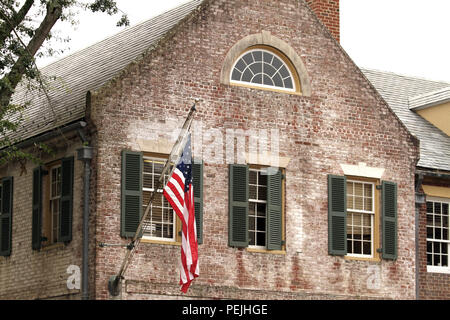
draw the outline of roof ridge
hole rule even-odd
[[[430,79],[431,78],[426,78],[422,76],[416,76],[409,74],[400,73],[391,71],[387,71],[374,68],[359,67],[361,68],[359,69],[370,72],[374,72],[388,74],[394,75],[399,77],[417,80],[421,80],[431,82],[439,83],[444,84],[448,84],[450,88],[450,83],[449,81]]]

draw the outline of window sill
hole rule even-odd
[[[450,274],[450,267],[431,266],[430,266],[427,266],[427,272],[431,273],[435,273]]]
[[[367,257],[349,256],[348,255],[343,257],[345,258],[343,259],[348,260],[352,260],[365,261],[378,262],[382,260],[378,257]]]
[[[263,91],[269,91],[279,93],[289,94],[292,95],[302,96],[304,95],[300,92],[296,91],[291,91],[273,88],[264,87],[254,86],[250,84],[245,84],[233,82],[230,82],[230,86],[233,86],[245,88],[255,89]]]
[[[49,251],[51,250],[65,247],[65,244],[63,243],[53,243],[55,244],[51,244],[46,246],[42,246],[40,250],[41,251]]]
[[[144,243],[153,244],[170,245],[181,246],[181,242],[172,241],[156,240],[146,239],[142,238],[140,242]]]
[[[246,249],[248,252],[257,253],[277,254],[280,255],[286,255],[286,251],[284,250],[270,250],[264,249],[250,248],[246,248]]]

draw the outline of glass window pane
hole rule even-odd
[[[448,215],[449,213],[449,204],[447,203],[443,203],[442,206],[442,214],[444,215]]]
[[[256,245],[255,242],[255,232],[249,231],[249,245]]]
[[[273,58],[273,55],[267,52],[263,52],[263,61],[267,63],[268,64],[270,64]]]
[[[257,197],[257,187],[253,185],[249,185],[249,199],[255,199],[256,201]]]
[[[254,60],[257,61],[262,61],[262,51],[254,51],[252,52]]]
[[[241,77],[242,73],[235,68],[232,73],[232,80],[239,81],[241,80]]]
[[[363,254],[367,255],[371,255],[371,242],[364,241],[363,244]]]
[[[266,243],[265,242],[266,234],[262,232],[258,232],[257,235],[257,245],[260,246],[265,246]]]
[[[433,202],[428,202],[426,203],[427,209],[427,213],[433,213]]]
[[[275,86],[275,84],[271,78],[267,75],[264,75],[263,78],[263,84],[269,86]]]
[[[427,238],[431,238],[432,240],[433,236],[433,228],[431,227],[427,227]]]
[[[285,79],[285,78],[290,76],[290,75],[286,67],[287,66],[283,66],[279,71],[280,74],[283,79]]]
[[[253,74],[258,75],[256,74],[261,74],[262,72],[262,63],[254,63],[249,66],[253,73]]]
[[[262,84],[262,74],[260,73],[258,74],[257,74],[252,78],[251,82],[257,84]]]
[[[441,211],[441,203],[437,202],[435,202],[434,205],[434,213],[438,214],[436,213],[439,213],[440,215]]]
[[[267,188],[264,186],[259,186],[258,189],[258,199],[261,200],[266,200],[267,198]]]
[[[293,83],[291,77],[287,78],[285,78],[284,81],[284,87],[288,89],[293,89]]]
[[[275,74],[277,70],[275,68],[270,65],[266,63],[265,63],[263,67],[264,69],[264,73],[270,77],[271,78]],[[271,79],[270,81],[272,81]]]
[[[253,216],[249,217],[249,230],[250,230],[254,231],[255,229],[255,218],[256,217]]]
[[[278,70],[283,64],[281,61],[281,60],[274,56],[274,58],[272,64],[273,67]]]
[[[258,203],[257,206],[257,216],[261,217],[265,217],[266,215],[266,204],[264,203]]]
[[[432,262],[432,255],[431,254],[427,254],[427,265],[433,265]]]
[[[254,62],[253,57],[254,56],[250,53],[252,52],[245,54],[242,59],[244,60],[247,65],[249,65]]]
[[[278,73],[274,75],[272,79],[273,79],[274,82],[276,87],[281,87],[281,89],[284,85],[283,81],[279,73]]]
[[[448,255],[444,255],[443,254],[442,259],[441,265],[444,266],[448,267]]]
[[[236,69],[241,72],[245,69],[246,65],[247,64],[245,64],[243,59],[241,59],[236,63],[235,68]]]
[[[365,184],[364,187],[364,196],[366,197],[370,197],[371,199],[372,195],[372,185],[370,184]]]
[[[257,230],[260,231],[266,231],[266,219],[264,218],[257,218]]]
[[[362,242],[360,241],[354,241],[353,244],[353,253],[358,254],[362,254]]]
[[[243,74],[241,80],[242,81],[247,82],[251,82],[251,81],[253,77],[253,75],[251,71],[249,70],[251,69],[246,69]]]

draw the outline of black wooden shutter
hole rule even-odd
[[[39,250],[41,247],[42,220],[42,181],[43,171],[41,167],[38,167],[33,170],[33,175],[32,188],[33,186],[32,195],[32,250]]]
[[[397,184],[393,182],[383,181],[382,184],[382,251],[382,259],[388,259],[393,260],[397,259]]]
[[[124,150],[122,153],[122,165],[121,196],[121,237],[134,237],[142,215],[142,175],[143,157],[141,152],[135,152]]]
[[[328,175],[328,249],[330,255],[347,255],[346,227],[347,223],[346,214],[346,176],[340,176]]]
[[[13,200],[13,177],[6,177],[1,180],[1,186],[2,184],[1,192],[2,192],[1,196],[2,202],[1,200],[0,217],[0,256],[8,256],[11,254],[12,234],[12,222]]]
[[[248,177],[249,175],[248,166],[244,165],[230,165],[229,168],[229,246],[238,247],[247,247],[249,242],[248,233]]]
[[[197,238],[198,244],[203,244],[203,162],[200,163],[194,163],[192,168],[193,180],[194,195],[195,217],[197,233]]]
[[[58,242],[70,242],[72,239],[72,227],[73,205],[73,190],[74,168],[74,157],[63,158],[61,165],[61,193],[59,219],[59,227]]]
[[[267,232],[266,237],[266,246],[268,250],[282,250],[282,176],[281,169],[278,169],[276,173],[267,176],[267,211],[266,228]]]

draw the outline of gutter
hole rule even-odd
[[[53,138],[61,134],[62,133],[66,133],[72,131],[81,129],[87,126],[87,123],[84,121],[78,121],[73,123],[66,126],[63,126],[46,133],[30,138],[22,142],[15,144],[16,149],[23,149],[31,146],[35,144],[35,143],[39,143]]]

